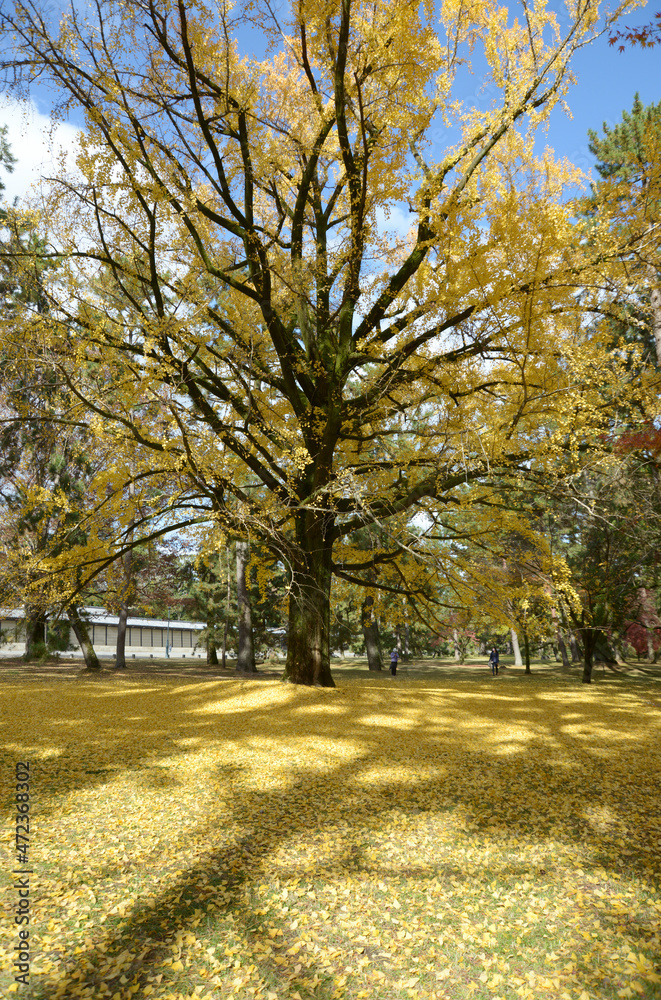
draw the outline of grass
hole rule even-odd
[[[34,1000],[82,997],[218,1000],[339,1000],[431,998],[576,998],[661,997],[661,893],[661,679],[652,671],[597,672],[593,687],[581,685],[579,672],[536,663],[530,677],[511,667],[494,679],[485,664],[414,664],[391,675],[368,675],[360,663],[334,664],[336,690],[292,688],[267,677],[258,682],[202,675],[159,676],[157,662],[99,676],[27,674],[23,683],[15,660],[0,671],[0,750],[3,760],[5,915],[0,943],[7,958],[14,947],[11,828],[14,763],[28,756],[32,764],[31,984],[15,991]],[[0,992],[14,995],[10,959],[1,963]]]

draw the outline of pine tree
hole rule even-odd
[[[11,152],[11,148],[7,139],[7,125],[0,126],[0,164],[7,172],[12,173],[17,160]],[[0,177],[0,196],[5,192],[5,185]],[[0,218],[3,218],[2,214],[5,210],[0,207]]]
[[[645,106],[640,99],[640,94],[636,92],[631,113],[623,111],[621,122],[612,127],[603,122],[603,136],[599,136],[594,130],[588,130],[590,152],[597,158],[596,169],[602,179],[615,178],[644,188],[650,183],[649,139],[652,134],[661,134],[661,102]]]
[[[644,106],[636,92],[631,113],[624,110],[621,121],[612,128],[603,122],[603,136],[588,130],[590,152],[598,159],[595,165],[602,182],[592,186],[592,209],[597,215],[603,206],[619,205],[621,215],[626,222],[642,213],[650,229],[658,223],[661,216],[660,179],[661,155],[661,102]],[[629,262],[635,286],[628,302],[619,302],[610,320],[614,343],[621,339],[629,343],[640,343],[648,355],[655,358],[661,367],[661,275],[657,260],[641,260],[637,257]]]
[[[230,568],[229,559],[223,560],[218,553],[211,552],[206,554],[200,554],[195,562],[194,569],[195,573],[189,592],[194,604],[192,613],[194,618],[205,622],[206,627],[203,633],[198,637],[198,641],[204,641],[207,649],[207,664],[218,666],[217,648],[224,630],[224,647],[227,639],[227,620],[229,611],[226,598]]]

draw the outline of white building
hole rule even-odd
[[[127,657],[166,657],[166,645],[172,657],[206,657],[206,648],[197,645],[198,634],[205,626],[200,623],[172,620],[168,621],[133,617],[128,617],[125,648]],[[105,609],[86,607],[79,610],[87,622],[90,638],[99,657],[110,657],[115,654],[118,628],[118,616],[106,613]],[[0,609],[0,627],[4,640],[0,646],[0,656],[24,655],[25,647],[24,609]],[[70,628],[69,641],[75,655],[82,655],[74,631]]]

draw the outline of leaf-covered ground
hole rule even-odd
[[[33,1000],[79,997],[274,1000],[390,998],[661,998],[661,684],[605,679],[587,689],[574,677],[508,675],[494,680],[486,672],[463,680],[437,673],[421,680],[341,676],[336,690],[297,689],[279,682],[120,677],[0,684],[0,744],[3,760],[3,872],[4,882],[0,992],[14,996],[10,956],[16,940],[11,889],[14,763],[28,756],[32,764],[32,984],[17,991]]]

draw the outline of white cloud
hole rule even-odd
[[[34,102],[20,102],[4,94],[0,99],[0,125],[7,125],[7,140],[17,161],[11,174],[2,168],[0,178],[5,185],[4,198],[10,204],[17,195],[20,199],[27,195],[32,185],[37,185],[42,177],[52,175],[56,172],[58,158],[62,152],[67,153],[68,167],[73,167],[73,159],[77,150],[79,129],[65,122],[53,123],[48,115],[39,112]]]

